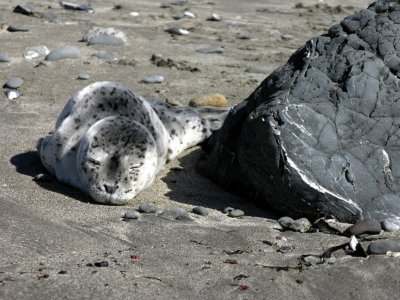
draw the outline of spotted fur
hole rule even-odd
[[[227,114],[228,109],[176,107],[156,100],[147,101],[122,85],[112,82],[99,82],[88,86],[80,91],[69,100],[57,120],[55,131],[42,139],[38,145],[38,151],[43,164],[58,180],[87,192],[98,203],[125,204],[134,198],[137,194],[151,185],[158,173],[168,160],[173,159],[183,151],[205,140],[215,130],[220,128]]]

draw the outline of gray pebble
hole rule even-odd
[[[188,35],[189,33],[190,32],[186,30],[181,28],[175,27],[171,28],[168,29],[164,31],[166,31],[166,32],[171,34],[174,35]]]
[[[383,230],[390,232],[392,232],[400,230],[400,221],[399,219],[391,218],[387,218],[382,221],[381,222],[381,226]]]
[[[143,204],[139,205],[139,212],[144,213],[156,213],[157,209],[154,205],[150,204]]]
[[[247,73],[262,74],[266,74],[268,73],[264,70],[254,67],[249,67],[245,69],[246,74]]]
[[[7,55],[3,54],[0,53],[0,62],[9,62],[10,60],[10,59]]]
[[[93,28],[89,30],[83,38],[83,41],[85,41],[90,45],[104,44],[107,45],[123,45],[127,43],[127,39],[124,33],[121,31],[112,27],[108,28],[97,27],[93,27]]]
[[[215,53],[220,54],[224,52],[225,50],[225,49],[219,46],[209,46],[211,47],[197,49],[196,51],[200,53],[207,54]]]
[[[28,26],[20,24],[13,24],[15,25],[10,25],[7,29],[7,31],[12,32],[27,32],[31,29]]]
[[[234,208],[230,207],[226,207],[223,209],[223,213],[227,214],[228,213],[234,210]]]
[[[272,34],[270,35],[279,34],[281,33],[279,29],[275,28],[269,28],[271,29],[267,29],[267,33]]]
[[[282,36],[281,34],[281,39],[285,41],[290,41],[294,39],[294,36],[290,34],[283,34]]]
[[[140,213],[135,210],[131,210],[124,213],[126,214],[123,215],[123,219],[128,220],[138,219],[140,217]]]
[[[164,80],[164,76],[160,75],[156,75],[154,76],[148,77],[142,80],[143,83],[162,83]]]
[[[364,234],[379,234],[381,231],[381,225],[376,219],[372,218],[368,218],[360,221],[351,226],[346,229],[345,233],[349,235],[353,235],[358,236]]]
[[[198,207],[194,207],[193,210],[194,213],[202,216],[207,216],[209,213],[208,208],[201,206],[196,206]]]
[[[114,60],[118,58],[118,54],[114,52],[102,51],[101,52],[97,52],[92,54],[92,57],[99,58],[97,59],[110,60]]]
[[[178,216],[181,220],[184,216],[189,218],[189,214],[188,213],[185,209],[181,208],[170,208],[172,209],[168,209],[158,215],[160,217],[165,219],[174,220],[178,219]]]
[[[303,233],[308,231],[311,227],[311,223],[305,218],[300,218],[296,220],[291,219],[293,218],[287,217],[283,217],[278,220],[279,225],[280,224],[284,230],[290,230]]]
[[[24,58],[29,59],[38,58],[36,57],[42,56],[46,56],[50,52],[48,48],[44,45],[39,45],[41,46],[36,46],[30,47],[26,49],[25,50],[23,54]]]
[[[80,51],[77,47],[67,45],[53,50],[46,56],[45,60],[50,61],[55,61],[63,59],[76,59],[80,58]]]
[[[90,79],[90,75],[85,73],[80,73],[82,74],[79,74],[77,78],[80,80],[86,80]]]
[[[6,83],[6,85],[7,87],[15,89],[20,87],[23,83],[25,81],[19,77],[11,77]]]
[[[209,21],[221,21],[221,18],[218,14],[214,13],[210,15],[207,19]]]
[[[238,217],[244,216],[244,211],[243,211],[239,209],[235,209],[231,211],[228,214],[229,217],[237,218]]]
[[[367,252],[369,254],[385,254],[389,251],[394,252],[400,252],[400,245],[399,243],[392,240],[378,240],[370,243],[368,247]]]

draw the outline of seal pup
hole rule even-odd
[[[139,193],[151,185],[155,178],[166,162],[173,159],[186,149],[200,143],[209,137],[213,131],[220,129],[230,109],[211,107],[185,107],[175,106],[155,100],[147,100],[120,84],[106,81],[94,83],[84,88],[69,99],[56,122],[55,131],[39,140],[37,149],[42,163],[48,171],[60,181],[80,189],[89,194],[96,202],[121,205],[129,202]]]

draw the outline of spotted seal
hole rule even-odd
[[[39,141],[38,150],[42,162],[46,169],[60,181],[85,191],[98,203],[125,204],[131,200],[140,192],[150,186],[167,161],[172,160],[184,150],[202,142],[222,126],[229,109],[202,107],[198,108],[175,106],[155,100],[147,100],[120,84],[113,82],[97,82],[86,87],[71,97],[56,121],[55,131]]]

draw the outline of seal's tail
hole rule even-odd
[[[203,120],[207,123],[206,127],[213,131],[219,130],[222,126],[230,110],[230,108],[222,108],[207,106],[200,106],[198,107],[194,107],[193,109],[198,113],[199,113]]]

